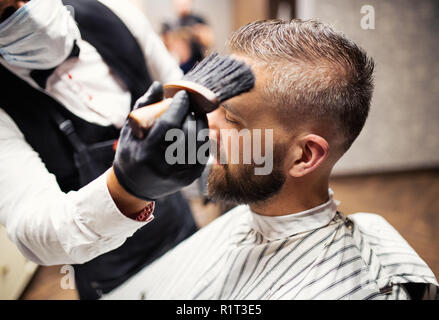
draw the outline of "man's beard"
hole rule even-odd
[[[210,199],[240,204],[250,204],[264,202],[279,193],[285,182],[286,178],[283,172],[283,161],[285,153],[283,146],[276,145],[274,149],[273,160],[273,171],[268,175],[255,175],[256,164],[248,164],[232,165],[236,168],[232,174],[229,164],[219,165],[213,165],[209,173],[208,180],[208,195]]]

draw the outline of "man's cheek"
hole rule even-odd
[[[243,137],[241,137],[236,129],[225,130],[226,133],[222,135],[222,149],[224,153],[224,157],[227,164],[230,165],[242,164],[244,144]],[[247,144],[251,146],[251,139],[246,139],[249,140]]]
[[[221,138],[217,146],[218,149],[217,158],[218,159],[220,164],[228,164],[230,163],[229,159],[230,149],[230,145],[231,144],[227,143],[227,139],[229,139],[229,137],[225,135],[221,135]]]

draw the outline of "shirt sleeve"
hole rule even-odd
[[[49,173],[39,156],[25,140],[22,134],[11,118],[4,111],[0,109],[0,184],[0,224],[4,225],[10,238],[27,258],[41,265],[72,264],[83,263],[118,247],[139,228],[143,226],[148,222],[139,222],[125,216],[119,211],[109,193],[106,182],[107,172],[97,179],[78,191],[66,193],[61,191],[54,175]]]
[[[167,50],[159,36],[156,34],[146,16],[138,9],[127,1],[111,0],[99,0],[114,12],[124,23],[139,43],[142,49],[149,70],[152,78],[163,83],[181,79],[183,74],[176,60]]]

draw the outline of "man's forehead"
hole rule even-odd
[[[234,52],[233,51],[230,55],[230,57],[239,61],[243,61],[249,65],[255,64],[254,63],[253,59],[243,54],[238,53]]]
[[[222,105],[226,110],[235,115],[243,119],[251,118],[254,112],[258,112],[259,105],[262,102],[256,87],[251,90],[238,96],[232,98],[223,102]]]
[[[252,70],[255,75],[256,79],[256,81],[260,80],[261,76],[266,76],[264,70],[266,69],[262,66],[265,64],[255,58],[248,56],[244,54],[234,52],[230,54],[230,57],[239,61],[243,62],[249,66]]]
[[[241,114],[242,112],[246,117],[250,116],[246,113],[253,111],[257,111],[260,104],[265,104],[263,92],[263,88],[266,81],[267,74],[263,70],[260,65],[256,63],[254,59],[244,55],[233,53],[231,57],[239,61],[245,62],[252,70],[254,74],[255,78],[255,87],[248,92],[228,100],[224,104],[226,109],[230,109],[229,111]]]
[[[273,76],[272,72],[268,69],[269,65],[267,63],[256,58],[250,57],[244,54],[232,53],[230,56],[235,59],[243,62],[247,64],[252,70],[254,74],[255,78],[255,88],[251,91],[260,91],[264,87],[265,83],[269,82]]]

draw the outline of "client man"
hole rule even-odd
[[[216,161],[209,175],[209,192],[211,197],[231,201],[241,205],[211,223],[107,296],[111,299],[128,298],[165,299],[412,299],[436,297],[437,280],[427,265],[390,225],[382,217],[372,214],[355,214],[345,218],[337,209],[337,204],[328,185],[329,176],[334,165],[349,148],[360,132],[368,115],[373,88],[373,61],[355,43],[320,22],[294,20],[290,22],[272,21],[255,22],[243,27],[232,36],[229,45],[234,56],[247,62],[256,73],[256,86],[251,92],[229,100],[209,116],[210,136],[228,162]],[[256,162],[235,164],[231,161],[231,149],[224,129],[246,129],[253,134],[258,130],[273,132],[273,166],[269,175],[255,175]],[[261,140],[262,150],[271,142],[266,138]],[[239,150],[244,150],[242,142]]]

